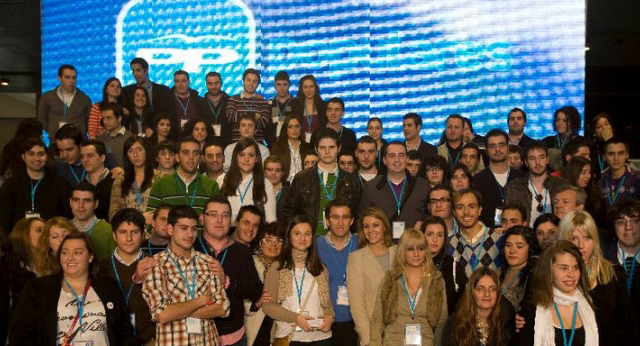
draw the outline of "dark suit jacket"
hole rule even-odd
[[[524,149],[529,144],[535,140],[525,134],[524,133],[518,144],[518,146],[519,146]]]
[[[494,220],[496,207],[502,208],[502,197],[500,191],[500,187],[488,166],[473,177],[472,186],[482,195],[483,199],[482,211],[480,219],[487,227],[494,228],[496,227]],[[519,170],[511,169],[507,180],[507,184],[517,178],[524,176],[526,174]],[[505,185],[504,197],[506,200],[506,187]]]
[[[57,309],[62,283],[62,278],[60,274],[55,274],[35,279],[27,284],[23,291],[10,327],[9,345],[56,345],[57,325]],[[133,329],[129,319],[129,312],[117,284],[111,280],[97,278],[92,280],[91,285],[102,302],[106,313],[108,340],[111,345],[136,345],[136,340],[133,334]]]
[[[154,115],[161,112],[170,115],[172,119],[171,122],[171,133],[173,138],[180,138],[180,123],[177,117],[174,100],[175,98],[171,90],[167,86],[155,83],[152,82],[152,110]],[[137,84],[131,84],[123,88],[122,92],[124,96],[124,101],[125,107],[133,108],[133,97]]]

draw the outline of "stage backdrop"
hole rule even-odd
[[[273,79],[278,70],[287,70],[292,78],[291,93],[297,95],[299,78],[306,74],[316,75],[323,99],[338,96],[346,100],[346,125],[354,128],[359,136],[365,134],[366,122],[371,115],[381,117],[385,123],[385,139],[402,139],[401,117],[408,112],[416,112],[424,118],[422,137],[436,144],[444,127],[444,118],[455,112],[472,119],[476,132],[482,134],[494,127],[506,128],[506,115],[513,106],[523,108],[528,114],[526,133],[535,138],[552,134],[552,111],[564,105],[575,105],[582,114],[584,102],[585,1],[581,0],[371,0],[367,1],[303,0],[115,0],[106,2],[101,0],[42,0],[42,60],[43,92],[57,86],[57,66],[68,63],[78,68],[78,87],[89,95],[94,102],[100,101],[104,80],[115,75],[126,85],[134,82],[128,63],[134,56],[144,57],[150,64],[150,77],[153,81],[173,86],[172,73],[182,68],[191,74],[191,86],[203,95],[206,91],[204,75],[211,70],[223,74],[223,90],[232,95],[241,92],[242,71],[250,66],[261,70],[262,80],[259,91],[267,97],[274,96]]]

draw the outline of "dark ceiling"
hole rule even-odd
[[[586,96],[585,115],[588,119],[601,111],[607,111],[620,120],[628,120],[640,118],[636,111],[640,98],[640,2],[625,0],[588,1],[587,22],[587,43],[588,47],[586,65]],[[37,92],[40,88],[40,1],[28,0],[0,0],[0,78],[8,78],[11,82],[10,86],[0,88],[1,92]]]

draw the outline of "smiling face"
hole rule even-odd
[[[335,206],[330,209],[328,220],[329,231],[337,237],[342,237],[346,236],[349,231],[350,226],[353,224],[353,218],[350,212],[350,208],[343,206]]]
[[[196,172],[198,165],[200,161],[201,153],[199,144],[191,142],[184,142],[180,144],[179,153],[178,151],[177,160],[180,166],[181,171],[187,174],[193,174]]]
[[[527,263],[529,248],[529,246],[525,239],[522,235],[514,234],[508,237],[505,241],[504,250],[504,254],[509,266],[514,267],[525,265]]]
[[[194,126],[192,133],[192,136],[197,140],[202,143],[204,142],[207,136],[207,127],[205,123],[203,122],[197,122]]]
[[[243,83],[244,91],[249,94],[251,94],[255,93],[257,88],[259,84],[259,76],[253,73],[247,73],[245,77],[244,78]]]
[[[446,231],[442,225],[435,223],[427,225],[425,232],[425,236],[431,255],[434,256],[438,254],[442,248],[444,244],[446,233]]]
[[[204,160],[206,166],[207,172],[215,173],[219,173],[223,170],[224,160],[224,156],[222,147],[215,145],[211,145],[207,147],[206,146]]]
[[[137,84],[142,84],[148,81],[148,70],[145,70],[141,64],[131,64],[132,73],[135,79]]]
[[[363,228],[363,232],[368,245],[376,245],[383,241],[384,231],[384,223],[376,217],[370,216],[365,216],[362,222]]]
[[[328,124],[335,125],[339,124],[341,120],[341,117],[344,116],[344,111],[342,108],[340,103],[336,102],[330,102],[327,106],[327,113],[326,113],[328,121]]]
[[[118,248],[119,252],[129,255],[134,255],[138,254],[143,239],[142,235],[142,231],[139,227],[132,223],[128,222],[122,222],[118,227],[113,233],[114,240]]]
[[[316,93],[316,90],[315,85],[313,81],[309,79],[307,79],[303,81],[302,86],[302,90],[305,98],[308,99],[313,99]]]
[[[134,107],[139,108],[143,108],[146,106],[147,102],[147,98],[145,93],[144,90],[140,89],[136,89],[134,93],[133,104],[134,102]]]
[[[22,158],[25,163],[26,167],[32,171],[39,172],[43,170],[47,160],[47,155],[44,147],[38,146],[40,145],[36,145],[31,148],[22,154]]]
[[[305,251],[311,246],[313,234],[310,224],[306,223],[300,223],[292,227],[290,234],[290,240],[292,245],[294,249],[301,251]]]
[[[482,208],[479,204],[478,201],[473,193],[466,193],[461,196],[455,204],[454,209],[455,216],[461,227],[465,228],[469,228],[474,227],[477,223],[482,210]]]
[[[63,242],[60,254],[60,264],[65,276],[74,278],[88,275],[89,271],[89,264],[94,260],[94,256],[90,254],[85,241],[81,239],[70,239]]]
[[[251,243],[256,237],[258,233],[261,221],[261,216],[254,214],[250,212],[244,212],[241,217],[237,222],[236,231],[235,229],[236,238],[241,242],[247,245]]]
[[[390,173],[396,174],[400,174],[404,172],[406,168],[407,164],[407,151],[405,145],[395,144],[391,144],[387,146],[386,155],[384,156],[383,161],[387,168]]]
[[[637,214],[632,216],[624,215],[615,220],[614,224],[617,238],[621,245],[625,246],[629,248],[633,248],[637,247],[640,242],[640,218]]]
[[[266,234],[260,242],[260,248],[264,256],[269,260],[273,260],[279,256],[282,250],[283,239],[274,235]]]
[[[560,253],[555,256],[554,262],[552,265],[552,282],[554,287],[566,294],[573,294],[578,285],[581,275],[577,259],[568,253]]]

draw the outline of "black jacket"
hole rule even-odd
[[[536,221],[531,219],[532,201],[533,196],[529,189],[529,175],[524,176],[516,179],[509,183],[507,187],[505,204],[514,204],[523,207],[527,212],[527,219],[530,225]],[[553,177],[549,174],[543,185],[549,192],[548,198],[551,205],[553,204],[553,197],[558,189],[569,183],[565,179]],[[474,187],[476,187],[474,178]]]
[[[305,115],[304,104],[304,100],[300,98],[294,98],[291,103],[291,114],[297,117],[301,125],[305,122],[306,124]],[[319,128],[323,128],[326,127],[328,120],[326,116],[327,106],[326,102],[322,101],[316,107],[317,114],[319,122]]]
[[[300,214],[304,214],[310,219],[312,228],[315,230],[317,226],[320,198],[320,182],[318,178],[318,166],[317,164],[298,173],[292,182],[288,197],[283,209],[283,214],[286,224],[293,217]],[[336,197],[340,197],[346,199],[349,203],[354,214],[357,210],[361,192],[361,186],[356,176],[340,169],[336,189]],[[353,215],[356,220],[358,215]]]
[[[151,97],[153,114],[162,113],[170,115],[172,119],[171,122],[171,138],[180,138],[180,130],[181,126],[176,113],[174,101],[175,98],[171,89],[164,85],[155,83],[152,82],[152,93]],[[127,86],[122,89],[122,93],[124,96],[124,101],[125,107],[133,108],[133,98],[137,84],[132,84]]]
[[[232,126],[228,121],[226,115],[227,102],[229,98],[228,94],[224,92],[221,92],[222,96],[216,106],[207,99],[207,94],[202,98],[198,104],[199,109],[198,111],[200,116],[211,125],[220,125],[220,133],[216,133],[217,136],[213,137],[222,144],[223,148],[232,143]]]
[[[534,139],[530,137],[525,134],[524,133],[517,145],[523,149],[527,147],[527,145],[534,141]]]
[[[474,176],[473,179],[472,185],[477,191],[481,193],[483,199],[482,210],[480,220],[488,227],[495,228],[494,218],[496,208],[503,208],[501,190],[501,188],[490,169],[488,166]],[[512,181],[526,175],[522,171],[510,168],[507,180],[507,184]],[[506,193],[507,185],[504,189],[505,198],[506,200]]]
[[[421,161],[424,162],[427,157],[434,155],[438,155],[438,151],[436,147],[429,143],[428,143],[421,139],[421,142],[417,150],[419,153],[421,157]],[[406,146],[406,141],[405,144]]]
[[[60,274],[55,274],[35,279],[26,285],[22,294],[12,321],[9,336],[9,345],[56,345],[57,325],[57,309],[62,283],[62,278]],[[91,280],[91,286],[102,301],[106,314],[108,339],[110,345],[136,345],[136,341],[130,321],[127,307],[116,283],[110,280],[97,278]]]
[[[340,151],[352,154],[355,159],[355,151],[357,144],[356,136],[354,131],[350,129],[343,126],[341,131],[336,132],[339,137]],[[318,130],[314,131],[311,138],[310,145],[312,148],[316,148],[316,142],[319,131],[323,128],[319,128]]]

